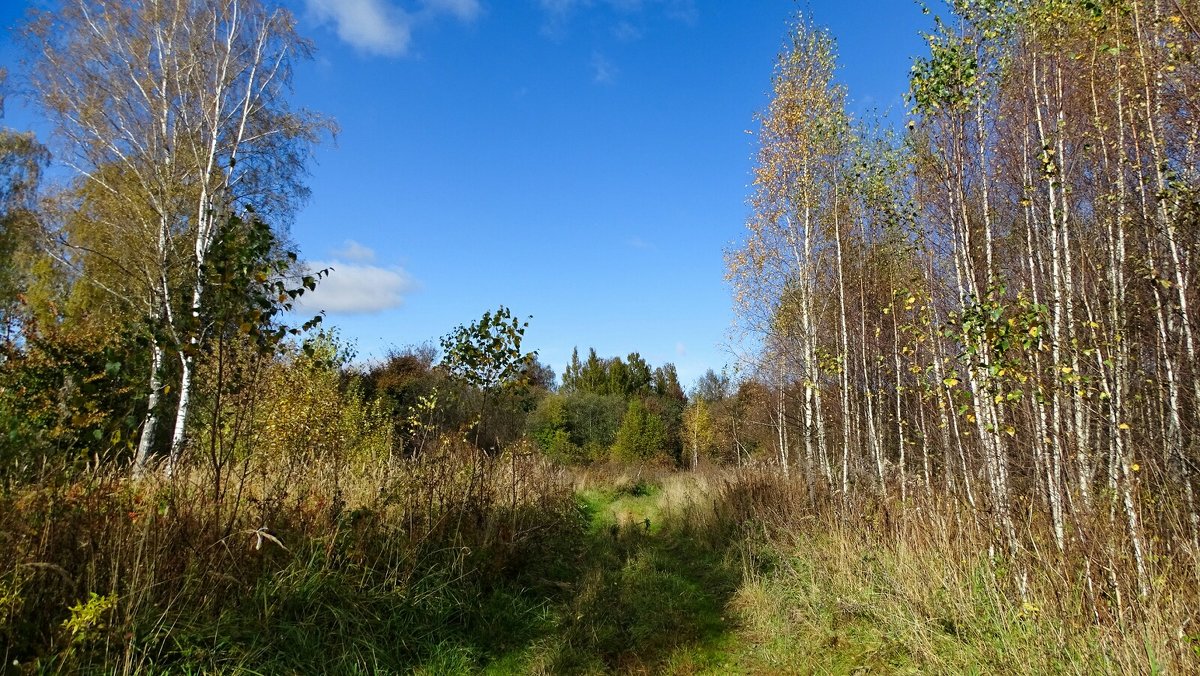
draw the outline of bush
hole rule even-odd
[[[97,456],[105,460],[121,461],[129,459],[144,408],[145,395],[142,377],[147,361],[135,338],[128,335],[102,335],[55,326],[43,331],[30,325],[20,343],[0,340],[0,431],[0,481],[18,479],[47,460],[56,465],[82,464]]]
[[[660,417],[650,412],[640,400],[636,399],[630,402],[620,428],[617,433],[613,453],[614,458],[620,461],[635,462],[651,460],[663,455],[667,440],[666,426]]]

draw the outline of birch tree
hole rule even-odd
[[[78,180],[111,200],[115,214],[106,227],[134,235],[114,238],[141,242],[143,252],[87,251],[64,235],[64,262],[75,266],[90,253],[128,262],[136,293],[122,300],[146,324],[152,337],[147,409],[134,462],[140,471],[150,458],[168,393],[176,394],[167,468],[175,468],[184,449],[197,357],[209,333],[202,319],[209,292],[205,266],[224,222],[249,208],[282,228],[308,193],[302,181],[310,148],[332,125],[318,115],[291,107],[287,100],[294,61],[310,56],[310,45],[296,34],[293,16],[285,9],[268,7],[256,0],[146,0],[139,2],[67,0],[55,13],[42,12],[33,19],[26,33],[33,57],[31,79],[36,96],[53,125],[63,161],[80,175]]]
[[[1200,540],[1197,482],[1200,477],[1200,365],[1197,361],[1195,259],[1200,237],[1200,3],[1192,0],[950,0],[912,71],[908,133],[904,143],[881,142],[842,111],[843,92],[835,84],[832,46],[823,33],[801,22],[776,66],[772,102],[764,115],[746,243],[727,257],[739,319],[758,344],[760,389],[775,396],[762,417],[776,434],[777,457],[829,482],[846,506],[855,505],[856,476],[871,474],[878,498],[904,504],[936,496],[939,486],[1005,549],[1018,590],[1025,592],[1031,554],[1045,537],[1062,560],[1076,563],[1089,591],[1105,583],[1092,578],[1102,570],[1119,608],[1125,586],[1149,596],[1166,560]],[[824,407],[818,393],[836,393]]]
[[[793,376],[802,388],[801,421],[805,465],[819,471],[829,486],[833,481],[822,392],[821,348],[816,320],[821,269],[830,256],[826,219],[837,212],[837,182],[841,167],[836,157],[845,140],[848,123],[844,111],[844,91],[834,83],[834,50],[831,36],[802,21],[794,29],[789,44],[779,58],[773,83],[773,100],[763,117],[755,177],[755,194],[751,201],[754,213],[748,223],[749,237],[744,247],[730,254],[728,267],[738,295],[744,302],[742,317],[748,329],[768,334],[776,356],[778,441],[781,461],[786,466],[788,453],[786,386]]]

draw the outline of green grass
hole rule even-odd
[[[1019,600],[1003,581],[1004,575],[984,554],[963,557],[964,551],[932,540],[910,544],[869,534],[851,524],[837,525],[802,519],[770,534],[717,518],[716,496],[691,483],[685,474],[648,485],[590,486],[578,492],[581,513],[586,517],[585,564],[579,567],[570,602],[557,608],[553,630],[500,673],[587,673],[610,672],[699,674],[821,673],[1064,674],[1154,670],[1158,664],[1153,647],[1138,657],[1136,640],[1127,641],[1063,619],[1082,615],[1079,609],[1055,608],[1055,601],[1035,595]]]
[[[269,548],[242,563],[261,569],[214,592],[203,588],[205,577],[193,569],[182,572],[178,607],[151,606],[153,621],[134,621],[129,639],[138,673],[314,673],[525,674],[628,673],[703,674],[848,673],[1063,673],[1152,672],[1183,664],[1169,631],[1151,632],[1138,624],[1130,634],[1090,623],[1079,594],[1039,595],[1034,583],[1027,599],[1014,599],[1002,568],[970,543],[935,537],[924,524],[905,537],[881,534],[853,515],[814,516],[808,509],[785,511],[786,499],[762,486],[680,473],[635,480],[610,476],[563,491],[556,504],[496,510],[473,532],[466,516],[457,538],[423,547],[395,544],[404,533],[352,515],[334,540],[286,538],[292,549]],[[84,642],[34,666],[32,671],[112,673],[127,643],[112,632],[107,644]],[[112,613],[85,622],[99,629]]]
[[[793,532],[784,538],[756,545],[747,543],[748,560],[762,562],[762,566],[750,566],[730,606],[742,625],[730,659],[752,673],[1028,674],[1117,673],[1151,669],[1128,652],[1129,644],[1109,643],[1093,628],[1065,623],[1046,600],[1021,601],[1004,590],[987,558],[956,560],[935,548],[890,547],[845,529],[831,528],[809,533]]]
[[[738,583],[738,569],[730,546],[712,546],[711,533],[697,532],[714,526],[695,523],[688,512],[668,509],[667,494],[659,485],[639,483],[630,488],[591,488],[578,493],[579,507],[586,525],[569,597],[557,609],[554,630],[523,651],[521,657],[498,661],[489,671],[496,673],[578,673],[632,671],[693,673],[706,668],[717,669],[734,635],[725,609]]]
[[[332,567],[318,552],[298,553],[285,568],[262,578],[252,593],[216,618],[177,619],[170,627],[171,650],[161,656],[162,669],[187,672],[270,673],[415,673],[422,674],[629,673],[721,673],[729,670],[727,659],[738,639],[727,607],[740,583],[741,566],[735,540],[724,523],[705,516],[712,500],[684,478],[671,478],[667,487],[650,482],[586,489],[577,493],[575,527],[546,541],[534,557],[516,561],[489,576],[461,579],[437,566],[427,567],[406,584],[391,584],[371,568]]]

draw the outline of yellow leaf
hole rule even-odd
[[[1118,428],[1122,430],[1127,430],[1131,429],[1131,426],[1127,423],[1119,423]]]
[[[1136,472],[1140,471],[1140,465],[1136,463],[1135,463],[1131,465],[1131,471]]]

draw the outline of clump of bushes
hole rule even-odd
[[[154,470],[136,479],[122,464],[43,463],[41,473],[0,492],[0,637],[5,663],[34,671],[264,671],[291,672],[405,671],[451,654],[480,660],[514,640],[513,631],[481,631],[480,623],[497,623],[497,608],[505,608],[507,628],[534,627],[539,596],[513,592],[549,584],[580,530],[578,513],[563,471],[520,443],[489,456],[464,439],[464,430],[431,429],[419,453],[395,452],[391,420],[349,380],[336,361],[297,352],[255,367],[256,386],[229,395],[236,417],[214,406],[197,418],[193,454],[171,477]]]

